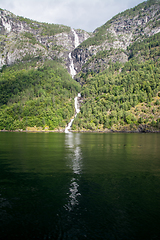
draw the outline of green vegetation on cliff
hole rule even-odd
[[[106,41],[107,40],[108,42],[112,42],[113,38],[113,37],[109,31],[108,32],[109,28],[114,26],[114,24],[119,25],[121,20],[122,22],[122,29],[123,27],[126,31],[127,27],[130,33],[135,31],[136,30],[138,35],[141,34],[142,29],[140,28],[145,26],[141,26],[141,27],[136,25],[134,26],[134,18],[140,20],[141,18],[141,20],[149,14],[144,11],[147,11],[147,9],[151,8],[155,9],[157,16],[159,13],[159,11],[157,11],[157,5],[159,9],[160,1],[158,0],[149,0],[142,3],[141,3],[133,8],[127,10],[114,16],[113,18],[108,21],[103,25],[95,30],[93,36],[89,38],[85,41],[80,44],[79,48],[87,48],[90,46],[96,46],[100,45]],[[150,25],[151,24],[153,28],[159,26],[160,20],[159,22],[159,18],[156,22],[154,18],[153,24],[151,20],[146,24]],[[128,22],[126,21],[130,21],[130,23],[128,27],[127,24],[124,28],[124,23]],[[133,25],[136,29],[132,29]],[[139,29],[139,34],[138,32]]]
[[[59,33],[66,32],[68,32],[72,29],[69,27],[64,25],[56,24],[42,23],[26,18],[19,16],[18,15],[17,19],[28,24],[31,28],[37,30],[37,29],[40,30],[41,34],[41,35],[46,36],[52,36]]]
[[[10,130],[21,129],[25,129],[28,127],[38,127],[42,129],[46,128],[52,130],[59,128],[64,128],[70,120],[70,119],[74,114],[74,98],[80,89],[80,85],[72,79],[68,73],[59,63],[52,61],[47,61],[43,63],[35,61],[28,63],[23,63],[4,68],[2,70],[0,74],[0,129]]]

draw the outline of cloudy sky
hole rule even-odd
[[[143,0],[0,0],[0,8],[8,10],[17,15],[29,18],[35,20],[43,22],[53,23],[58,24],[63,24],[75,28],[79,28],[83,29],[87,31],[93,31],[98,27],[102,25],[108,20],[112,18],[115,15],[129,8],[131,8],[143,2]]]

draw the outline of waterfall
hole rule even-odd
[[[73,59],[71,55],[71,51],[69,54],[69,58],[70,66],[69,64],[70,73],[72,77],[73,79],[76,74],[76,71],[74,67]],[[78,35],[77,34],[73,28],[72,31],[74,35],[74,46],[75,48],[80,44]]]
[[[74,29],[72,29],[73,35],[74,33],[74,39],[75,37],[74,41],[75,49],[80,43],[79,42],[79,38],[77,34]]]
[[[65,133],[71,133],[69,131],[71,128],[73,122],[75,118],[80,111],[78,102],[78,98],[82,97],[81,96],[81,94],[79,93],[77,94],[79,95],[74,98],[75,104],[75,114],[73,118],[71,120],[68,125],[65,129]]]
[[[70,73],[72,77],[73,79],[76,74],[76,70],[75,72],[74,66],[73,59],[71,55],[71,51],[69,54],[70,63],[69,70],[70,68]]]
[[[81,96],[81,95],[79,92],[77,98],[76,96],[74,100],[75,102],[75,114],[73,118],[71,120],[68,125],[65,129],[65,133],[69,133],[69,131],[71,128],[73,122],[75,118],[80,111],[78,104],[78,98],[82,97]],[[69,67],[71,76],[72,76],[73,79],[76,74],[76,71],[74,67],[74,64],[73,59],[71,55],[71,51],[69,54],[69,59],[70,63]],[[74,46],[75,48],[80,44],[78,35],[77,34],[73,28],[72,31],[74,35]]]

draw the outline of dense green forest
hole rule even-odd
[[[22,129],[24,130],[28,127],[34,127],[39,130],[46,129],[57,129],[64,128],[70,120],[70,119],[74,114],[74,98],[80,90],[80,85],[72,79],[66,70],[58,63],[54,61],[38,62],[35,60],[31,62],[26,62],[8,67],[3,67],[0,74],[0,129],[11,130]]]
[[[100,129],[127,130],[135,130],[140,125],[145,125],[146,129],[156,128],[160,129],[160,58],[159,60],[160,52],[160,33],[159,33],[141,42],[136,42],[128,48],[129,56],[129,61],[122,66],[119,62],[110,64],[108,69],[98,74],[88,71],[88,73],[81,73],[81,77],[84,82],[81,92],[83,99],[83,103],[81,107],[81,112],[73,123],[73,129],[85,129],[96,130]]]

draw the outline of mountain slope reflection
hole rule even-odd
[[[65,143],[68,149],[69,147],[70,151],[70,152],[67,157],[68,161],[67,162],[67,166],[68,166],[73,170],[74,176],[71,180],[70,183],[69,192],[66,194],[69,195],[67,204],[65,204],[64,208],[68,211],[72,211],[75,206],[78,205],[79,205],[79,196],[81,196],[81,194],[79,191],[79,184],[80,176],[82,172],[82,163],[81,150],[79,146],[80,145],[80,141],[79,134],[74,134],[70,133],[70,134],[65,135]]]

